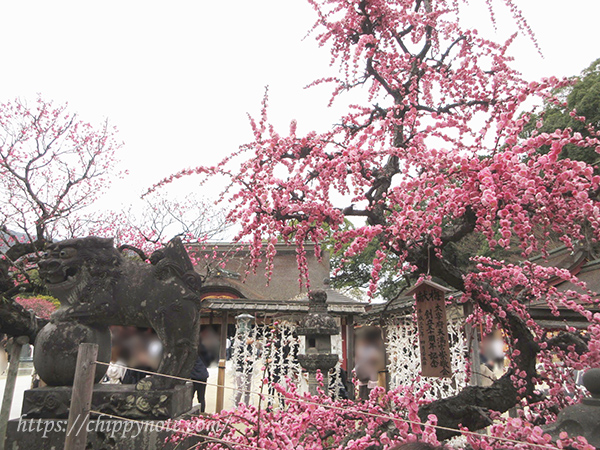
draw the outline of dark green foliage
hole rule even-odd
[[[591,136],[584,123],[575,119],[568,113],[575,109],[578,116],[584,116],[589,124],[593,125],[597,131],[600,127],[600,59],[596,59],[579,77],[573,77],[574,85],[563,87],[555,91],[554,95],[560,100],[567,103],[566,108],[558,105],[547,103],[542,113],[538,115],[533,115],[522,136],[529,137],[535,129],[538,120],[543,116],[543,124],[539,131],[541,133],[552,133],[559,129],[569,128],[585,137]],[[562,150],[560,157],[583,161],[590,164],[596,164],[600,157],[592,148],[583,148],[568,144]],[[549,148],[542,148],[542,152],[547,153]]]
[[[373,269],[373,262],[380,245],[379,241],[373,240],[362,253],[351,258],[342,264],[343,254],[343,250],[337,253],[332,254],[331,261],[331,266],[334,270],[334,274],[331,279],[331,287],[342,290],[363,289],[367,288],[372,277],[371,273]],[[388,253],[388,259],[383,263],[383,267],[380,273],[380,282],[374,297],[380,297],[385,300],[391,300],[400,294],[407,285],[405,280],[398,265],[398,258],[394,255]],[[334,269],[338,269],[336,273]]]
[[[323,244],[324,249],[330,251],[330,261],[332,272],[330,283],[332,288],[344,291],[351,295],[362,296],[372,278],[373,261],[376,257],[376,252],[380,247],[380,243],[377,239],[373,240],[361,254],[345,259],[344,254],[350,244],[345,244],[338,252],[334,251],[335,242],[330,234],[329,240]],[[398,257],[388,252],[388,258],[383,264],[380,273],[380,281],[375,296],[385,300],[391,300],[400,294],[405,288],[407,284],[398,265]],[[354,228],[351,222],[346,220],[344,227],[348,229]]]

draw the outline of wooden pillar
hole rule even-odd
[[[342,352],[342,359],[341,368],[348,372],[347,359],[348,361],[347,354],[347,333],[346,335],[347,327],[347,321],[345,316],[340,318],[340,328]]]
[[[225,383],[226,363],[226,359],[220,359],[218,364],[217,395],[215,412],[217,413],[221,412],[224,408],[224,387]]]
[[[226,359],[226,351],[228,323],[228,313],[224,312],[221,318],[220,342],[219,359]]]
[[[469,359],[470,359],[472,375],[470,381],[470,385],[477,386],[481,386],[482,384],[480,369],[481,364],[480,360],[479,341],[477,334],[477,329],[473,327],[470,323],[465,323],[465,331],[467,343],[469,351]],[[469,301],[463,305],[463,313],[466,319],[473,311],[473,304]]]
[[[347,360],[346,358],[347,377],[350,385],[348,391],[350,399],[355,400],[355,388],[352,382],[352,371],[354,370],[355,362],[355,352],[354,343],[355,339],[354,328],[354,322],[353,315],[348,315],[346,318],[346,350]]]
[[[226,360],[228,319],[228,313],[223,311],[221,323],[220,340],[220,345],[218,371],[216,409],[216,414],[224,409],[224,388],[225,382]]]
[[[389,379],[388,372],[389,362],[388,341],[385,320],[380,320],[380,326],[383,344],[384,367],[378,371],[378,386],[383,387],[387,390],[389,390]]]
[[[0,450],[4,450],[8,423],[10,416],[10,412],[17,378],[21,352],[23,345],[29,344],[29,337],[25,336],[21,336],[13,340],[10,356],[10,361],[8,369],[4,393],[0,414]]]
[[[89,420],[89,413],[91,405],[95,374],[96,374],[96,363],[98,351],[98,344],[82,343],[79,347],[74,381],[69,412],[64,450],[85,450],[87,438],[87,427]]]

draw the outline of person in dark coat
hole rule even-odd
[[[199,383],[194,383],[194,391],[197,396],[200,407],[200,412],[205,412],[206,402],[205,396],[206,392],[206,383],[209,377],[209,373],[206,365],[202,357],[198,355],[190,376],[191,380],[200,381]]]
[[[208,367],[216,360],[216,356],[201,342],[199,344],[198,350],[198,354],[202,359],[206,366],[207,367]]]

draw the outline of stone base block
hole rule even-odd
[[[94,387],[91,409],[107,414],[134,419],[150,420],[155,419],[165,419],[177,417],[189,411],[192,407],[193,388],[191,382],[171,389],[161,390],[136,390],[134,385],[122,385],[100,384]],[[72,392],[72,387],[44,387],[25,391],[22,411],[22,415],[27,418],[58,419],[67,418]]]

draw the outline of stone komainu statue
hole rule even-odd
[[[149,264],[124,257],[113,245],[113,240],[95,237],[71,239],[49,245],[39,264],[39,274],[52,294],[61,301],[62,306],[50,319],[55,323],[73,321],[88,325],[115,325],[145,327],[153,327],[163,345],[163,355],[157,372],[187,378],[196,360],[200,326],[200,300],[197,292],[201,285],[201,277],[193,270],[193,266],[181,241],[177,237],[152,255]],[[174,380],[164,377],[155,376],[142,380],[145,388],[158,388],[171,386]]]

